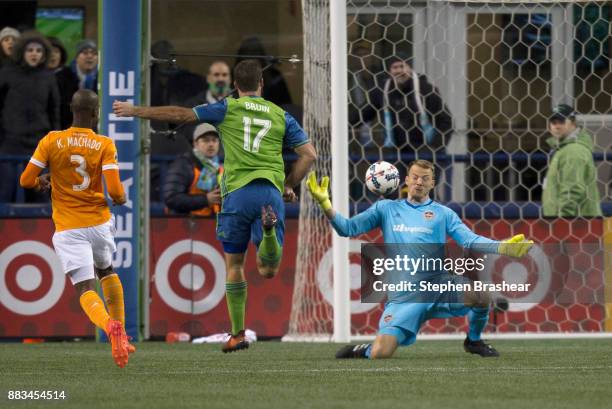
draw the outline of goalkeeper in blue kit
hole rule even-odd
[[[328,194],[329,177],[324,177],[319,185],[313,171],[307,181],[309,190],[322,209],[337,233],[341,236],[354,237],[379,227],[382,231],[385,244],[413,244],[417,247],[427,243],[440,245],[446,242],[447,234],[462,247],[483,253],[495,253],[519,258],[527,254],[533,243],[521,234],[500,242],[477,235],[470,230],[451,209],[430,199],[429,194],[434,186],[434,164],[424,160],[417,160],[410,164],[405,182],[408,189],[408,199],[378,201],[367,210],[349,219],[337,213],[332,207]],[[374,344],[348,345],[337,351],[336,358],[363,358],[378,359],[391,357],[398,346],[406,346],[414,343],[418,332],[423,323],[430,319],[468,316],[469,330],[464,343],[464,351],[486,357],[497,357],[500,353],[481,339],[481,334],[486,326],[489,314],[490,298],[486,293],[467,291],[463,294],[462,302],[441,299],[436,302],[414,302],[413,294],[401,293],[390,295],[380,320],[378,332]],[[428,275],[429,271],[417,271],[415,275],[435,281],[436,277],[453,278],[446,272],[434,276]]]

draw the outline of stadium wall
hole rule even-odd
[[[215,227],[213,219],[167,218],[152,218],[151,225],[150,329],[152,337],[161,337],[170,331],[185,331],[197,336],[225,331],[229,326],[224,296],[225,275],[222,250],[214,235]],[[76,293],[62,272],[51,243],[53,225],[50,219],[0,219],[0,337],[85,337],[94,335],[93,328],[81,310]],[[270,281],[257,275],[253,251],[249,255],[246,268],[249,285],[247,325],[261,336],[282,336],[287,332],[294,285],[294,266],[297,249],[297,220],[289,219],[287,225],[283,262],[278,276]],[[612,272],[608,258],[606,274],[589,284],[594,287],[605,285],[606,303],[586,305],[577,304],[564,307],[543,302],[528,309],[497,313],[490,321],[487,332],[594,332],[611,331],[610,321],[606,321],[606,307],[611,306]],[[603,236],[608,246],[612,243],[612,218],[586,221],[548,220],[509,221],[497,220],[468,222],[477,232],[497,238],[506,238],[511,230],[525,231],[539,243],[555,240],[589,243],[598,240]],[[368,304],[362,304],[362,312],[352,316],[353,328],[360,328],[359,334],[374,334],[380,313],[375,311],[377,304],[364,311]],[[464,330],[464,318],[449,320],[432,320],[423,329],[424,333],[453,333]],[[319,291],[322,299],[327,299],[326,270],[320,265]],[[351,254],[351,262],[359,265],[358,254]],[[323,302],[316,308],[331,308],[331,304]],[[358,304],[359,293],[353,292],[352,299]]]

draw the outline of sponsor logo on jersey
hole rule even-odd
[[[434,217],[434,212],[430,211],[426,211],[425,210],[424,215],[425,220],[432,220]]]
[[[386,324],[387,323],[391,322],[393,318],[391,314],[388,314],[384,316],[383,320]]]
[[[422,233],[431,234],[433,233],[432,229],[424,227],[418,227],[406,226],[406,225],[402,223],[402,224],[393,225],[393,231],[395,232],[410,233]]]

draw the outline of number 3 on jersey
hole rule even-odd
[[[89,187],[90,183],[90,177],[86,169],[87,164],[85,158],[80,155],[71,155],[70,158],[71,162],[75,162],[79,165],[75,169],[76,173],[83,177],[83,182],[78,185],[72,185],[73,191],[81,191],[85,190]]]
[[[244,143],[243,148],[247,151],[257,153],[259,149],[261,142],[265,135],[268,133],[272,126],[272,121],[263,119],[246,117],[247,116],[243,117],[244,133]],[[256,135],[251,147],[251,124],[262,127]]]

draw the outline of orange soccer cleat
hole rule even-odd
[[[135,352],[136,350],[135,346],[132,344],[128,342],[132,340],[132,338],[131,336],[127,336],[127,342],[128,340],[127,346],[127,350],[129,354],[131,354]]]
[[[222,348],[223,353],[233,352],[240,350],[249,348],[249,343],[246,338],[244,330],[240,330],[237,335],[232,335]]]
[[[114,359],[116,364],[121,368],[125,367],[127,365],[129,356],[129,345],[126,333],[120,321],[114,320],[109,320],[106,329],[107,335],[110,340],[113,359]]]

